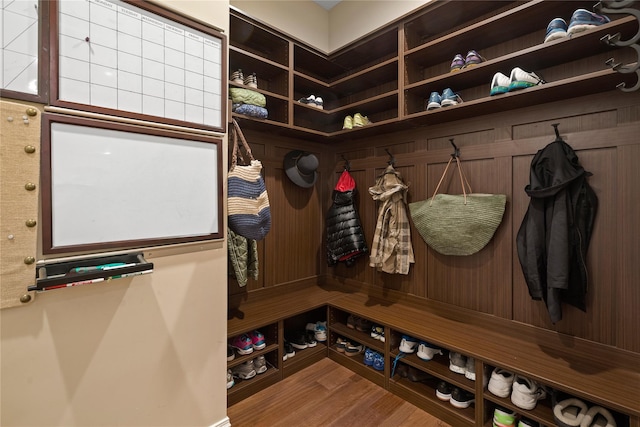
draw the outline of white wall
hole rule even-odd
[[[155,270],[151,275],[117,280],[107,284],[88,285],[39,294],[31,304],[0,311],[0,425],[5,427],[20,426],[210,426],[226,424],[226,333],[227,269],[226,244],[197,245],[194,252],[180,253],[164,250],[152,250]],[[228,30],[228,1],[164,0],[156,2]]]
[[[327,11],[309,0],[301,1],[279,0],[231,0],[230,4],[252,17],[256,18],[291,36],[300,40],[326,53],[330,53],[427,3],[432,0],[344,0],[329,11]]]

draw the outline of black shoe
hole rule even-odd
[[[445,401],[449,401],[451,397],[452,390],[452,386],[448,383],[444,381],[442,381],[438,383],[436,390],[436,396],[441,400]]]
[[[419,382],[427,380],[428,380],[434,377],[420,370],[413,367],[409,367],[407,376],[410,381],[415,382]]]
[[[231,361],[234,360],[235,356],[235,353],[233,349],[229,344],[227,347],[227,361]]]
[[[296,349],[303,350],[301,349],[306,349],[308,346],[305,335],[304,334],[300,334],[289,340],[292,346]]]
[[[309,348],[314,347],[317,345],[317,341],[315,338],[315,332],[313,331],[307,331],[305,338],[306,340],[307,345]]]
[[[286,360],[295,356],[295,351],[293,346],[289,342],[285,340],[284,343],[284,348],[283,361],[287,361]]]
[[[475,398],[473,394],[462,389],[455,387],[451,392],[450,402],[454,407],[459,408],[468,408],[471,404],[475,402]]]

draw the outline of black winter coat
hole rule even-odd
[[[580,166],[577,155],[570,146],[561,140],[556,140],[537,153],[532,160],[530,174],[530,184],[524,189],[531,198],[528,209],[518,232],[516,240],[519,259],[531,298],[538,300],[544,300],[552,322],[555,323],[562,318],[561,302],[565,302],[586,312],[586,297],[588,281],[586,257],[598,204],[597,197],[585,178],[591,175]]]
[[[369,252],[362,229],[361,224],[354,202],[357,190],[353,189],[345,192],[334,190],[332,195],[333,203],[326,215],[327,239],[327,253],[329,266],[333,266],[339,262],[344,262],[349,266],[353,264],[356,258]]]

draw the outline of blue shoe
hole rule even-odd
[[[577,9],[572,16],[568,27],[567,34],[569,35],[587,30],[591,28],[605,24],[610,22],[610,19],[606,16],[596,14],[585,9]]]
[[[365,352],[364,353],[364,364],[368,366],[373,366],[376,353],[372,350],[370,348],[366,348]]]
[[[545,43],[554,40],[562,38],[567,36],[567,32],[568,28],[567,24],[565,20],[561,18],[555,18],[548,24],[544,41]]]
[[[426,109],[430,110],[442,107],[441,106],[441,97],[439,93],[437,92],[432,92],[429,98]]]
[[[459,95],[455,93],[449,88],[448,88],[443,91],[441,98],[441,106],[444,107],[449,106],[456,105],[463,102]]]
[[[376,352],[374,354],[373,364],[373,368],[378,371],[383,371],[384,369],[384,357],[380,354]]]
[[[511,71],[510,78],[509,91],[519,90],[545,83],[546,82],[534,73],[525,71],[518,67],[516,67]]]

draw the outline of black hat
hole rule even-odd
[[[296,150],[290,152],[285,156],[284,163],[284,168],[287,175],[296,185],[305,188],[311,188],[315,183],[318,176],[317,170],[319,162],[316,156],[310,153]]]

